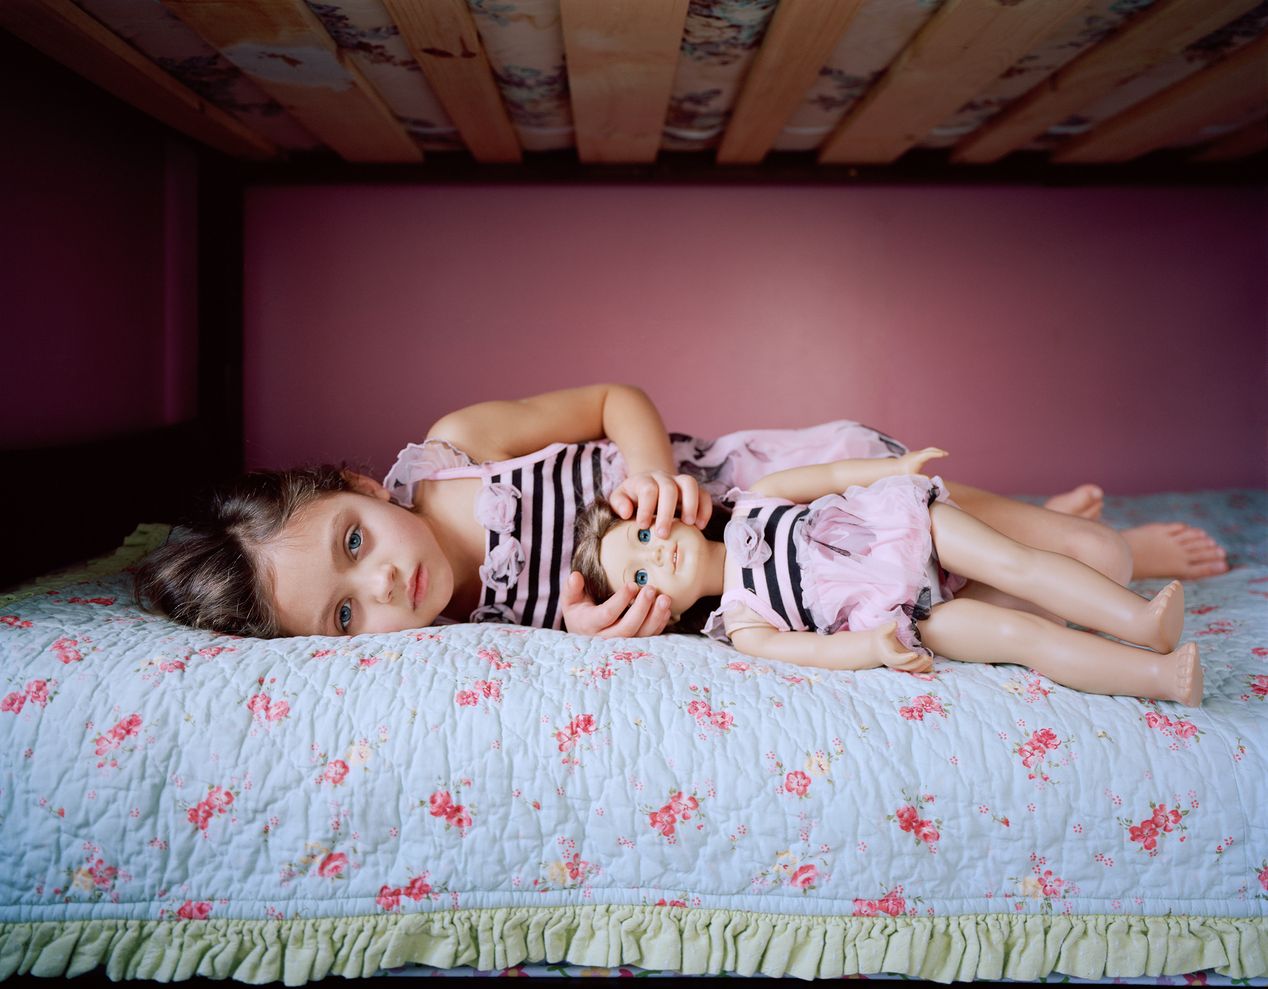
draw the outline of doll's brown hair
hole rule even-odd
[[[575,523],[572,567],[582,575],[586,593],[598,604],[611,597],[614,592],[604,572],[600,558],[601,542],[611,529],[624,520],[614,511],[606,499],[597,498],[593,503],[578,512]],[[670,633],[700,633],[708,616],[720,603],[720,596],[707,596],[699,600],[684,612],[677,621],[664,630]],[[704,533],[707,538],[720,541],[730,512],[715,505]]]
[[[271,593],[271,576],[260,560],[258,548],[279,534],[295,514],[324,495],[353,490],[339,467],[323,465],[282,471],[258,471],[247,474],[212,493],[201,513],[188,521],[188,529],[144,559],[134,576],[135,594],[142,607],[194,628],[243,636],[273,638],[282,634]]]

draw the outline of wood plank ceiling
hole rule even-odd
[[[239,159],[282,159],[325,153],[356,163],[418,163],[449,150],[467,150],[478,162],[517,163],[539,151],[573,147],[581,163],[647,163],[678,149],[711,152],[718,166],[761,163],[773,151],[810,151],[820,164],[889,164],[916,147],[948,149],[948,169],[997,162],[1020,151],[1040,152],[1055,164],[1125,162],[1162,148],[1182,150],[1194,165],[1254,156],[1268,148],[1268,2],[1261,0],[511,0],[21,0],[0,0],[0,26],[175,130]]]

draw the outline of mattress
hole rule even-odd
[[[1150,977],[1209,971],[1234,980],[1268,977],[1268,619],[1268,492],[1222,491],[1108,499],[1107,514],[1120,524],[1166,517],[1201,525],[1230,548],[1231,572],[1187,587],[1186,635],[1201,645],[1207,689],[1202,708],[1072,692],[1019,665],[989,667],[938,659],[931,674],[821,671],[752,659],[701,637],[607,640],[501,625],[456,625],[365,637],[252,640],[192,631],[136,609],[126,568],[166,537],[166,526],[142,527],[114,557],[0,598],[0,974],[75,975],[101,966],[110,978],[184,979],[195,975],[297,984],[331,975],[364,976],[409,965],[494,972],[537,964],[805,978],[887,973],[937,980]]]

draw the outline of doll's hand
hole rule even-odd
[[[939,448],[930,447],[908,453],[898,458],[899,473],[911,475],[922,473],[925,465],[929,460],[949,456],[947,452]]]
[[[561,590],[561,606],[565,627],[569,632],[607,638],[616,637],[644,637],[660,634],[670,621],[670,598],[666,595],[659,595],[650,587],[641,588],[631,583],[617,589],[611,598],[597,606],[584,590],[584,582],[580,574],[574,571],[569,576]]]
[[[898,639],[895,622],[890,622],[868,632],[873,637],[872,644],[873,653],[880,663],[892,669],[910,673],[924,673],[932,668],[932,660],[925,654],[911,650]]]
[[[671,475],[664,471],[647,471],[630,476],[611,493],[608,500],[621,519],[636,518],[639,528],[652,528],[654,520],[656,536],[667,538],[677,508],[681,508],[680,514],[683,522],[703,530],[712,512],[712,502],[707,492],[701,490],[695,478],[685,474]]]

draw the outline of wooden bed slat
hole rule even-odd
[[[501,93],[480,40],[477,27],[465,0],[384,0],[385,5],[439,100],[459,131],[468,149],[478,161],[493,163],[517,163],[521,161],[521,147],[501,97]]]
[[[421,162],[423,154],[355,64],[341,52],[303,0],[161,0],[164,4],[272,97],[316,137],[348,161],[388,163]]]
[[[1088,0],[1021,0],[1005,5],[998,0],[947,0],[825,143],[819,157],[820,163],[889,163],[898,158],[1015,64],[1059,24],[1088,5]]]
[[[1197,161],[1225,161],[1249,156],[1268,149],[1268,118],[1263,117],[1226,136],[1217,140],[1200,153],[1195,155],[1192,160]]]
[[[69,0],[0,0],[0,24],[19,38],[135,108],[186,135],[231,156],[261,160],[279,157],[281,150],[233,116],[204,100]]]
[[[1054,151],[1050,160],[1061,163],[1089,163],[1126,161],[1192,135],[1203,126],[1244,117],[1268,101],[1268,34],[1243,46],[1222,60],[1190,76],[1140,104],[1110,119],[1086,135],[1074,138]]]
[[[804,97],[861,5],[863,0],[781,0],[746,78],[717,154],[717,162],[724,164],[748,164],[760,162]]]
[[[656,159],[679,56],[689,0],[561,0],[561,13],[577,148],[582,163],[649,163]]]
[[[959,144],[951,155],[955,163],[983,163],[995,161],[1111,92],[1116,86],[1166,60],[1183,53],[1190,44],[1206,36],[1255,7],[1261,0],[1162,0],[1123,26],[1116,34],[1082,54]]]

